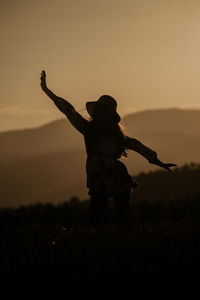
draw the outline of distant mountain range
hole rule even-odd
[[[83,199],[87,198],[85,162],[86,158],[83,136],[75,130],[66,117],[36,128],[10,131],[0,133],[0,185],[1,193],[0,206],[15,206],[26,204],[41,202],[51,202],[56,203],[64,201],[73,196],[78,196]],[[127,135],[138,139],[143,143],[157,152],[159,158],[165,162],[173,162],[181,165],[187,162],[200,162],[200,111],[196,110],[166,109],[168,110],[156,110],[139,112],[125,116],[122,120],[122,124],[124,127]],[[129,151],[129,159],[121,159],[127,166],[130,174],[137,174],[142,171],[147,171],[156,169],[160,167],[149,164],[147,160],[135,152]]]

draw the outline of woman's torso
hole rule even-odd
[[[110,194],[118,193],[120,189],[124,189],[132,187],[132,180],[125,166],[119,159],[122,155],[123,147],[124,146],[122,142],[113,130],[109,128],[106,131],[105,128],[97,128],[91,124],[88,128],[87,133],[84,135],[87,155],[86,169],[87,173],[87,185],[92,192],[101,192],[103,191]]]

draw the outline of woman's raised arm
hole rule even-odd
[[[88,122],[88,121],[81,116],[75,109],[72,104],[67,101],[64,99],[56,95],[49,89],[48,88],[46,82],[46,75],[45,71],[42,71],[40,79],[41,79],[41,83],[40,84],[42,89],[51,100],[53,100],[54,103],[62,113],[64,113],[72,125],[79,131],[83,134],[84,134],[87,128]]]
[[[170,167],[177,166],[176,164],[168,163],[164,163],[157,158],[157,153],[143,144],[139,141],[137,139],[126,136],[125,135],[126,148],[137,152],[147,159],[149,162],[149,163],[157,165],[163,168],[164,168],[170,172],[172,172],[171,171]]]

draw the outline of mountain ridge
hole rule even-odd
[[[73,196],[78,196],[82,198],[87,196],[85,162],[86,164],[86,156],[83,136],[72,126],[65,117],[35,128],[11,131],[0,133],[0,183],[1,195],[0,206],[14,206],[39,202],[44,203],[50,201],[57,203],[60,201],[68,199]],[[177,109],[163,112],[164,117],[160,119],[160,116],[155,117],[156,112],[140,112],[132,114],[132,118],[130,116],[122,118],[122,123],[125,127],[127,135],[136,138],[156,152],[162,161],[175,163],[179,166],[185,163],[194,162],[199,163],[200,143],[200,111],[194,113],[181,112],[178,109],[178,117],[175,118]],[[159,167],[148,163],[147,160],[136,152],[128,150],[128,159],[120,159],[127,167],[130,174],[133,175],[158,169]],[[156,113],[160,114],[160,109]],[[179,122],[178,127],[175,122]],[[195,127],[196,132],[192,131]]]

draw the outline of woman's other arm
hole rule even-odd
[[[139,141],[137,139],[126,136],[125,138],[126,144],[126,148],[137,152],[147,159],[149,162],[149,163],[157,165],[163,168],[164,168],[170,172],[171,172],[170,166],[171,167],[176,166],[176,164],[168,163],[164,163],[157,158],[157,153],[143,144]]]
[[[53,100],[54,103],[62,113],[64,113],[69,120],[72,125],[79,131],[84,134],[85,131],[88,123],[88,121],[81,116],[75,109],[72,104],[67,101],[64,99],[56,95],[49,89],[48,88],[46,82],[46,75],[45,71],[42,71],[40,79],[41,79],[41,83],[40,84],[42,89],[51,100]]]

